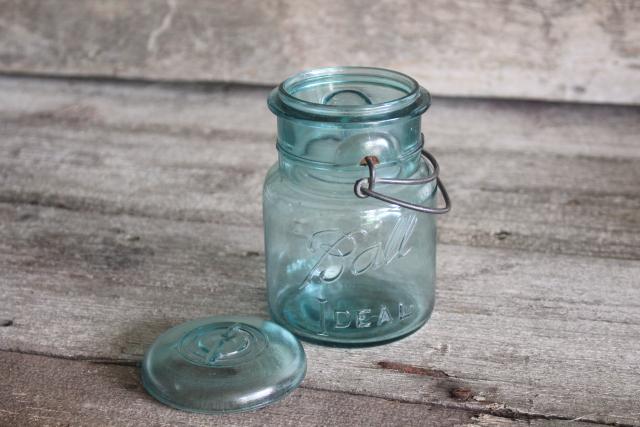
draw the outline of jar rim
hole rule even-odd
[[[430,105],[431,97],[427,90],[420,86],[416,80],[405,74],[384,68],[351,66],[338,66],[313,69],[301,72],[288,78],[272,91],[268,99],[268,107],[276,116],[302,120],[349,123],[349,122],[366,122],[386,120],[402,117],[412,117],[424,113]],[[367,87],[386,88],[390,94],[380,99],[371,99],[363,91],[352,89],[333,90],[337,85],[352,84]],[[338,94],[347,92],[360,98],[360,104],[333,105],[328,103]],[[305,99],[299,95],[302,91],[315,90],[319,96],[324,88],[328,89],[321,102]]]

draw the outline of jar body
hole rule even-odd
[[[277,117],[278,163],[267,173],[263,195],[263,204],[268,302],[273,319],[303,339],[331,345],[356,346],[379,344],[397,339],[414,332],[428,320],[434,307],[436,225],[434,216],[425,212],[442,213],[448,209],[435,209],[438,167],[431,155],[422,156],[421,116],[430,105],[430,94],[410,77],[390,70],[361,67],[333,67],[303,72],[286,80],[269,95],[268,106]]]
[[[264,185],[263,204],[268,302],[273,319],[303,339],[327,344],[351,346],[379,344],[397,339],[414,332],[428,320],[434,307],[435,291],[435,256],[436,230],[435,217],[370,198],[360,199],[353,193],[354,172],[320,170],[298,165],[281,153],[279,162],[269,171]],[[421,205],[434,206],[436,185],[430,184],[417,191],[412,187],[381,186],[387,193]],[[401,170],[410,171],[410,179],[428,175],[429,169],[422,161],[419,154],[401,166]],[[401,173],[397,167],[390,174]]]

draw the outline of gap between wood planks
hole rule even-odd
[[[126,84],[134,86],[147,86],[151,85],[168,88],[200,90],[209,90],[222,88],[231,90],[236,89],[256,89],[271,90],[278,85],[252,82],[224,81],[200,80],[196,79],[188,80],[141,78],[143,77],[114,77],[97,74],[67,75],[61,75],[42,72],[22,71],[18,72],[0,71],[0,78],[32,80],[47,80],[63,82],[118,84]],[[439,99],[448,100],[491,101],[508,103],[513,102],[556,105],[601,106],[606,106],[628,108],[639,108],[640,104],[632,104],[624,102],[591,102],[576,100],[523,98],[515,96],[473,95],[466,95],[431,93],[431,95]]]
[[[485,408],[471,407],[465,404],[468,396],[455,395],[460,390],[451,390],[451,396],[459,399],[461,403],[433,402],[427,403],[409,399],[396,399],[368,393],[361,393],[310,386],[303,383],[300,387],[309,390],[380,399],[391,402],[396,402],[404,404],[421,405],[429,407],[439,407],[447,409],[460,410],[468,412],[474,416],[484,414],[506,419],[530,421],[536,420],[563,421],[571,422],[576,421],[590,424],[623,427],[636,427],[632,424],[613,422],[605,422],[589,419],[587,415],[579,417],[572,417],[514,410],[503,405]],[[71,357],[42,352],[30,352],[12,349],[7,350],[0,350],[3,353],[11,353],[65,360],[73,362],[81,362],[104,365],[112,365],[139,368],[141,360],[110,359],[102,358],[97,359],[78,356]],[[405,366],[407,375],[421,375],[432,376],[431,374],[419,373],[422,368],[412,367],[402,364],[396,364]]]

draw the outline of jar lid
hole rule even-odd
[[[386,120],[399,117],[416,116],[425,112],[431,101],[429,93],[412,78],[399,72],[380,68],[366,67],[328,67],[315,69],[299,73],[282,82],[269,96],[268,105],[272,112],[281,117],[328,122],[362,122]]]
[[[306,358],[302,345],[291,333],[275,323],[250,316],[219,316],[195,320],[177,326],[160,335],[145,354],[142,366],[142,381],[145,388],[152,396],[163,403],[176,408],[193,412],[210,413],[237,412],[258,409],[281,398],[293,390],[300,384],[306,373]]]

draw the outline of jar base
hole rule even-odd
[[[303,289],[291,288],[270,304],[270,311],[273,320],[303,340],[328,346],[357,347],[381,345],[406,337],[421,328],[430,317],[433,307],[433,297],[415,298],[412,293],[402,291],[401,287],[385,281],[365,281],[358,283],[339,284],[335,282],[329,286],[309,286]]]
[[[407,331],[401,333],[397,335],[364,340],[355,340],[347,341],[339,339],[332,339],[329,337],[310,334],[302,331],[294,327],[290,324],[281,320],[270,310],[271,319],[276,323],[288,330],[299,339],[308,343],[330,347],[347,348],[358,348],[379,346],[388,344],[405,338],[415,333],[425,325],[430,318],[427,318]]]

